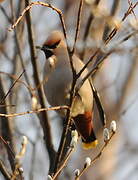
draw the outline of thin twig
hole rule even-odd
[[[70,104],[68,110],[67,108],[66,119],[66,125],[64,126],[61,138],[60,143],[58,150],[57,155],[55,162],[54,171],[52,172],[56,173],[58,168],[59,162],[60,162],[63,160],[61,159],[65,145],[66,139],[69,129],[71,122],[71,115],[72,105],[74,101],[74,93],[72,93],[72,95],[70,99]],[[74,87],[73,85],[72,88],[73,90],[70,92],[74,92]]]
[[[110,51],[102,57],[102,59],[97,63],[99,64],[95,64],[97,65],[93,67],[90,71],[90,73],[89,71],[87,75],[86,73],[86,75],[82,80],[77,86],[76,88],[76,92],[78,92],[84,83],[89,77],[94,75],[95,73],[100,67],[103,62],[109,55],[113,53],[113,50]]]
[[[17,76],[6,72],[0,71],[0,74],[3,74],[8,76],[14,80],[17,82],[15,83],[20,83],[24,85],[28,90],[32,95],[32,93],[31,92],[35,90],[36,90],[36,88],[32,88],[32,87],[27,85],[24,81],[21,80],[17,77],[15,77]],[[43,82],[42,81],[42,83],[43,83]],[[42,84],[41,83],[41,85],[42,85]]]
[[[67,44],[67,34],[65,25],[63,16],[62,11],[55,7],[50,4],[38,1],[35,2],[32,2],[29,4],[28,5],[22,12],[21,14],[16,21],[8,30],[11,31],[14,29],[21,20],[27,11],[28,11],[35,5],[39,5],[50,8],[56,12],[57,13],[58,13],[62,26],[63,30],[63,33]]]
[[[70,148],[70,149],[67,155],[66,154],[66,159],[65,157],[64,161],[58,169],[52,178],[52,180],[56,179],[57,177],[66,165],[69,159],[72,154],[72,153],[74,150],[74,148]]]
[[[13,154],[15,154],[15,145],[14,141],[13,132],[12,124],[7,117],[1,117],[1,136],[2,134],[4,141],[5,139],[5,143],[6,141],[10,142],[11,147],[12,151],[10,149],[8,145],[5,146],[7,151],[8,159],[10,163],[11,167],[11,168],[14,172],[15,167],[15,163],[14,161]],[[5,94],[2,81],[1,76],[0,78],[0,99],[5,96]],[[0,108],[0,113],[8,114],[6,113],[8,112],[6,106],[4,108]],[[4,98],[3,103],[3,105],[6,105],[7,101]],[[10,152],[14,151],[13,152],[13,153]],[[1,139],[2,141],[2,138]]]
[[[3,163],[1,159],[0,162],[0,170],[2,174],[6,180],[11,180],[11,176],[7,169]]]
[[[131,4],[127,11],[124,15],[122,19],[122,22],[126,19],[128,15],[132,13],[134,8],[138,5],[138,2],[137,2],[132,6]]]
[[[79,32],[81,20],[82,9],[83,5],[83,0],[80,0],[80,3],[78,13],[77,23],[75,37],[72,51],[72,54],[74,54],[74,53],[76,42],[77,41]]]
[[[83,40],[83,50],[81,54],[81,58],[83,62],[84,58],[84,57],[86,49],[87,38],[89,34],[90,28],[94,19],[94,15],[92,11],[91,12],[88,18],[85,30],[82,40]],[[100,0],[95,0],[94,4],[96,9],[96,7],[97,7],[100,2]]]
[[[110,16],[111,18],[115,17],[116,14],[119,8],[120,0],[114,0],[114,2],[113,2],[111,11]],[[111,29],[110,25],[109,24],[105,25],[105,26],[103,34],[103,40],[105,41],[108,34]]]
[[[79,78],[81,75],[88,66],[96,56],[100,53],[100,49],[97,49],[93,55],[92,55],[88,61],[80,71],[77,75]]]
[[[15,167],[14,166],[13,173],[11,176],[10,180],[13,180],[20,176],[21,179],[23,179],[23,175],[21,174],[24,173],[20,170],[21,166],[19,162],[16,158],[15,154],[12,148],[9,143],[10,142],[8,142],[1,136],[0,135],[0,140],[3,142],[6,147],[8,151],[8,153],[12,154],[11,155],[11,158],[13,162]]]
[[[7,142],[1,135],[0,138],[1,142],[2,141],[9,151],[10,152],[13,159],[14,161],[15,157],[15,154],[12,149],[10,145],[9,146],[9,142]]]
[[[137,18],[133,10],[132,11],[132,12],[134,16],[136,21],[138,22]],[[132,8],[133,4],[130,0],[128,0],[128,1],[129,4]]]
[[[6,94],[4,95],[0,102],[0,104],[4,104],[3,103],[13,88],[17,82],[21,77],[24,73],[25,71],[24,69],[23,71],[19,76],[13,83]]]
[[[57,107],[43,108],[36,110],[28,111],[19,113],[9,114],[4,114],[0,113],[0,116],[3,117],[11,117],[22,116],[28,114],[40,113],[41,112],[46,111],[57,110],[66,109],[70,108],[67,106],[55,106]]]
[[[3,7],[3,6],[0,5],[0,8],[3,13],[10,24],[11,22],[12,24],[12,19],[9,17],[7,13]]]
[[[19,77],[15,77],[17,76],[6,72],[0,71],[0,74],[3,74],[8,76],[13,79],[19,83],[23,84],[27,89],[28,89],[29,93],[33,94],[33,91],[37,91],[42,85],[43,87],[44,82],[45,84],[47,80],[47,78],[43,78],[45,79],[41,81],[40,84],[39,84],[35,87],[34,88],[27,84],[23,81],[19,79],[17,78]]]
[[[66,32],[66,30],[64,21],[63,16],[61,10],[59,10],[59,9],[55,7],[50,4],[38,1],[35,2],[31,2],[23,11],[19,17],[16,21],[11,27],[10,29],[9,27],[9,31],[12,31],[17,25],[21,20],[25,13],[31,9],[32,7],[32,6],[36,5],[40,5],[43,6],[48,7],[57,12],[60,18],[62,24],[63,30],[63,32],[66,40],[66,35],[67,37]]]
[[[15,38],[17,49],[19,55],[22,68],[25,69],[25,67],[22,55],[20,44],[19,37],[18,39],[18,34],[15,28]],[[26,81],[29,86],[30,86],[29,78],[26,71],[25,70],[24,76]]]
[[[9,143],[10,142],[8,142],[1,136],[0,135],[0,139],[4,144],[9,151],[14,162],[15,166],[14,171],[13,169],[13,173],[10,179],[10,180],[14,179],[13,178],[12,179],[13,175],[15,180],[17,178],[20,173],[20,178],[23,179],[22,173],[21,169],[20,171],[21,165],[20,166],[19,162],[16,158],[15,154],[12,149],[12,148]]]

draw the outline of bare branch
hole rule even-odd
[[[13,130],[12,125],[8,118],[4,117],[1,117],[1,133],[3,137],[4,138],[0,137],[1,140],[5,139],[5,143],[6,141],[10,142],[12,151],[14,152],[12,153],[11,152],[8,147],[7,145],[6,147],[6,151],[7,149],[8,158],[12,169],[14,172],[15,167],[15,163],[13,158],[13,154],[15,153],[15,146],[13,136]],[[1,78],[0,76],[0,99],[5,96],[4,90]],[[4,113],[7,114],[7,110],[6,106],[4,108],[0,108],[0,113]],[[3,104],[6,105],[6,103],[5,99],[4,97]]]
[[[76,30],[75,38],[72,51],[72,54],[74,54],[74,53],[76,42],[77,41],[79,32],[81,20],[81,16],[83,4],[83,0],[80,0],[80,3],[78,13],[77,23]]]
[[[16,83],[20,83],[24,85],[29,91],[29,93],[33,94],[32,93],[32,91],[38,90],[35,88],[33,88],[29,86],[23,81],[19,79],[19,78],[12,74],[6,72],[0,71],[0,74],[2,74],[6,75],[16,81]],[[44,83],[42,82],[40,85],[41,85]]]
[[[13,88],[17,82],[21,77],[24,73],[25,71],[24,69],[23,71],[19,76],[13,83],[6,94],[1,98],[0,104],[4,104],[3,103]]]
[[[11,176],[4,164],[3,163],[1,159],[0,161],[0,170],[3,175],[4,176],[6,180],[11,180]]]
[[[114,0],[111,11],[111,13],[110,17],[113,18],[116,14],[119,8],[120,0]],[[110,30],[110,28],[108,24],[105,26],[105,27],[103,35],[103,40],[106,40],[106,36],[107,38],[108,33]]]
[[[19,113],[9,114],[4,114],[0,113],[0,116],[3,117],[11,117],[22,116],[28,114],[40,113],[41,112],[46,111],[57,110],[66,109],[70,108],[67,106],[55,106],[57,107],[43,108],[36,110],[28,111]]]
[[[89,34],[89,31],[91,26],[94,19],[94,15],[92,11],[91,12],[88,18],[85,30],[83,37],[83,39],[82,39],[84,43],[83,48],[83,50],[81,54],[81,59],[84,60],[84,57],[86,49],[86,41]],[[95,0],[94,5],[95,3],[96,8],[100,2],[100,0]]]
[[[53,180],[57,178],[57,177],[66,165],[68,161],[71,156],[73,151],[74,151],[74,148],[71,147],[69,150],[68,155],[67,153],[66,157],[63,162],[58,169],[52,178]]]
[[[9,30],[10,31],[12,31],[17,25],[21,20],[25,13],[31,9],[32,7],[32,6],[36,5],[40,5],[43,6],[48,7],[57,12],[60,18],[62,24],[64,36],[65,36],[65,39],[67,39],[66,36],[67,36],[66,33],[65,23],[64,22],[62,13],[59,9],[55,7],[50,4],[45,3],[43,2],[38,1],[30,3],[30,6],[28,3],[28,5],[23,11],[19,17],[16,21],[11,27]]]

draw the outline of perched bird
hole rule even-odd
[[[44,68],[44,78],[46,79],[46,83],[44,85],[44,90],[48,101],[51,106],[56,106],[69,105],[69,101],[71,88],[73,79],[73,76],[70,64],[69,57],[67,49],[67,46],[62,32],[58,31],[53,31],[49,36],[40,50],[44,51],[46,58],[46,62]],[[73,104],[73,107],[71,113],[72,118],[74,122],[75,126],[81,137],[82,138],[83,146],[85,149],[89,149],[96,146],[98,142],[94,133],[93,126],[93,94],[89,80],[86,80],[78,92]],[[84,63],[75,55],[73,55],[73,65],[76,72],[77,73],[81,70],[84,65]],[[82,74],[78,79],[76,83],[78,84],[88,72],[87,68]],[[65,110],[60,110],[59,112],[61,116],[65,117]]]

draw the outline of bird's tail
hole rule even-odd
[[[98,140],[97,140],[95,135],[93,130],[91,134],[85,141],[82,137],[82,144],[84,149],[88,149],[95,148],[97,146],[98,142]]]
[[[90,112],[85,112],[84,114],[80,114],[73,118],[74,120],[74,121],[76,128],[80,134],[82,139],[83,148],[86,149],[90,149],[96,147],[97,143],[98,145],[98,140],[96,138],[93,128],[92,113]]]

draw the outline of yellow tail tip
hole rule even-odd
[[[98,140],[96,140],[94,141],[89,143],[85,143],[83,142],[82,144],[83,148],[89,150],[87,149],[95,148],[97,146],[98,142]]]

